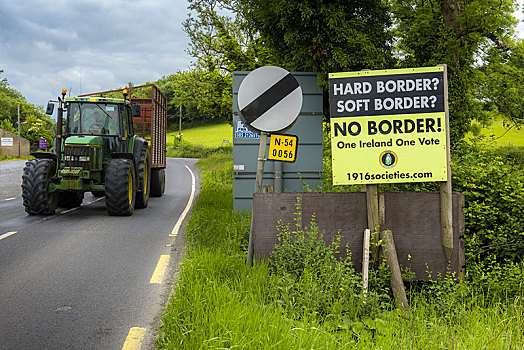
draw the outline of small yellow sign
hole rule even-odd
[[[269,149],[268,160],[274,160],[292,162],[296,161],[296,154],[298,142],[298,136],[290,135],[270,134],[270,144]]]

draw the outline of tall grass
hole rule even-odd
[[[300,274],[280,270],[266,262],[259,262],[252,267],[246,267],[246,251],[251,213],[237,213],[232,210],[232,198],[231,153],[219,152],[199,162],[202,173],[202,188],[187,229],[188,253],[184,259],[178,282],[165,310],[157,342],[158,349],[431,349],[524,349],[524,315],[522,281],[524,277],[524,263],[513,264],[510,270],[502,268],[487,272],[481,267],[476,271],[470,271],[470,283],[457,283],[450,278],[423,284],[409,283],[408,293],[412,312],[407,314],[395,309],[390,301],[378,298],[374,308],[367,309],[363,306],[358,284],[350,282],[359,275],[351,275],[351,269],[342,265],[333,267],[333,273],[323,274],[321,270],[329,267],[330,258],[326,254],[330,249],[314,244],[315,234],[306,234],[305,239],[324,259],[315,259],[311,252],[303,252],[310,263],[303,264]],[[359,300],[359,304],[344,310],[347,304],[337,308],[335,303]],[[292,249],[283,249],[281,258],[293,257]],[[384,294],[379,283],[373,286],[377,294]],[[323,298],[332,302],[320,303],[314,298]],[[286,260],[282,266],[301,262]],[[332,284],[335,288],[323,288],[322,283]],[[316,276],[323,276],[321,280],[315,280]],[[508,272],[511,278],[503,279]]]

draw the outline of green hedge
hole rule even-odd
[[[452,162],[453,191],[463,192],[466,198],[465,207],[465,233],[463,239],[465,243],[467,259],[472,260],[494,259],[500,262],[521,261],[524,253],[524,173],[521,168],[524,163],[524,147],[510,147],[492,148],[487,146],[463,144],[455,153]]]

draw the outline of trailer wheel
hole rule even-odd
[[[156,197],[161,197],[165,191],[165,168],[156,168],[151,170],[151,196]]]
[[[145,145],[142,149],[141,155],[138,166],[138,183],[136,203],[136,208],[147,208],[150,195],[151,173],[151,158],[149,148]]]
[[[58,191],[50,192],[48,190],[49,184],[51,180],[55,175],[55,161],[48,159],[36,159],[27,162],[25,167],[24,167],[22,179],[22,190],[23,204],[27,213],[30,215],[53,215],[56,209],[58,200]]]
[[[72,208],[79,207],[82,203],[84,197],[84,193],[79,191],[60,191],[58,195],[58,206],[66,208]]]
[[[132,215],[134,210],[136,197],[136,176],[133,162],[126,159],[111,159],[107,167],[106,182],[106,205],[109,215],[120,216],[127,216]]]

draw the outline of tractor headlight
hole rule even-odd
[[[72,161],[85,162],[89,162],[90,160],[90,156],[86,156],[70,155],[66,155],[64,158],[65,161]]]

